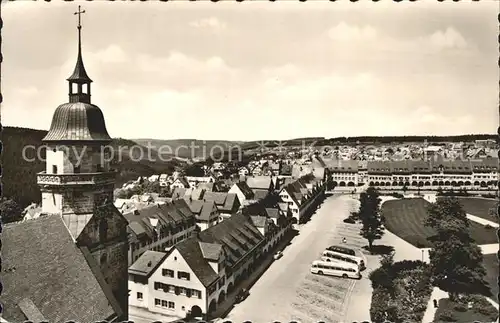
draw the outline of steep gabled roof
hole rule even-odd
[[[256,189],[262,189],[267,190],[271,187],[272,180],[270,176],[257,176],[253,177],[248,177],[246,180],[247,186],[253,190]]]
[[[175,249],[177,249],[195,275],[205,287],[208,287],[218,279],[218,273],[216,273],[205,258],[204,256],[198,240],[196,237],[190,237],[177,244],[171,249],[170,253]]]
[[[246,182],[242,181],[239,182],[235,184],[240,190],[242,192],[246,199],[252,199],[254,194]]]
[[[60,216],[54,215],[40,217],[29,221],[7,224],[3,227],[2,240],[2,269],[1,278],[4,288],[2,294],[3,318],[11,322],[19,322],[36,319],[39,315],[27,319],[26,314],[40,313],[48,322],[64,322],[73,320],[77,317],[80,322],[91,322],[108,320],[121,309],[114,309],[111,304],[116,304],[116,300],[109,300],[82,252],[75,244]]]

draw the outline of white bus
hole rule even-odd
[[[361,275],[358,266],[350,264],[344,263],[329,262],[316,260],[312,263],[310,271],[314,274],[323,275],[327,275],[336,276],[344,278],[349,278],[360,279]]]
[[[359,266],[360,270],[364,270],[366,267],[363,259],[359,257],[355,256],[347,255],[342,253],[334,252],[336,251],[325,250],[322,254],[322,259],[325,258],[324,260],[327,261],[342,262],[356,264]]]

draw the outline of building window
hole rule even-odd
[[[168,307],[168,301],[164,300],[161,300],[161,306],[164,307]]]
[[[139,292],[137,292],[137,299],[139,300],[143,300],[143,293]]]
[[[56,165],[52,165],[52,172],[53,174],[57,174],[58,173],[58,169]]]
[[[168,277],[172,277],[173,279],[174,275],[174,271],[169,269],[163,269],[162,271],[162,275]]]
[[[190,280],[190,274],[186,272],[179,271],[178,274],[178,279],[181,279]]]
[[[168,303],[168,308],[170,309],[174,309],[175,307],[175,303],[170,301]]]
[[[80,173],[80,165],[75,165],[74,168],[74,173]]]
[[[156,299],[155,297],[155,306],[161,306],[161,300],[160,299]]]

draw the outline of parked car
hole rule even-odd
[[[343,221],[344,223],[355,224],[356,222],[355,220],[349,217],[347,219],[346,217]]]
[[[241,302],[246,299],[249,295],[249,293],[247,289],[243,288],[237,295],[235,299],[237,303]]]
[[[284,254],[280,251],[276,252],[274,255],[274,259],[276,260],[282,257],[283,255]]]

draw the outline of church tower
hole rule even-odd
[[[127,254],[128,250],[127,221],[113,204],[113,194],[116,171],[110,168],[110,152],[106,147],[112,140],[107,131],[103,114],[99,107],[91,103],[91,80],[87,74],[82,60],[81,32],[80,15],[86,11],[80,11],[79,5],[78,13],[78,54],[75,68],[72,75],[67,80],[69,84],[69,102],[59,106],[55,111],[49,131],[42,141],[47,146],[46,161],[46,170],[38,174],[37,180],[42,192],[42,214],[61,216],[76,244],[87,257],[90,265],[97,275],[102,275],[107,285],[103,289],[111,290],[126,316],[128,305],[128,271]]]

